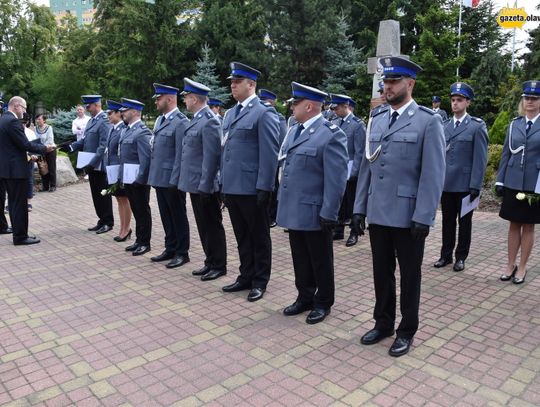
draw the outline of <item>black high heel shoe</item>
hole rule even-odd
[[[116,236],[113,239],[117,242],[123,242],[131,238],[132,232],[131,228],[128,233],[124,237]]]
[[[505,274],[503,274],[500,276],[500,280],[503,281],[508,281],[512,279],[516,273],[519,266],[515,265],[511,275],[509,276]]]
[[[527,269],[525,272],[525,275],[522,277],[521,278],[513,276],[512,281],[513,284],[521,284],[525,282],[525,278],[527,273]]]

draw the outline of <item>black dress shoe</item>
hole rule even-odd
[[[451,259],[447,259],[441,258],[436,262],[435,262],[433,266],[436,268],[440,268],[445,266],[453,262],[452,261]]]
[[[212,269],[205,274],[201,276],[201,280],[204,281],[208,281],[216,279],[227,274],[226,270],[214,270]]]
[[[386,330],[372,329],[362,336],[360,342],[365,345],[369,345],[378,343],[379,342],[384,338],[392,336],[394,333],[393,329],[388,331]]]
[[[125,251],[132,252],[136,250],[139,246],[140,245],[136,242],[131,245],[127,246],[125,249]]]
[[[464,260],[457,260],[454,265],[453,268],[454,271],[458,272],[463,271],[465,267],[464,262]]]
[[[9,227],[6,229],[0,230],[0,234],[12,234],[13,232],[11,227]]]
[[[346,247],[351,247],[357,244],[358,240],[358,235],[354,233],[351,233],[349,237],[346,242]]]
[[[183,255],[181,256],[176,256],[168,263],[166,265],[167,268],[174,268],[179,267],[189,262],[190,260],[189,256],[187,255]]]
[[[103,225],[101,228],[96,231],[96,234],[101,234],[106,233],[113,229],[113,227],[108,225]]]
[[[14,241],[14,245],[30,245],[40,243],[40,239],[39,239],[35,237],[27,237],[26,239],[15,242]]]
[[[512,283],[515,284],[523,284],[525,282],[525,278],[527,273],[527,271],[524,276],[520,278],[520,277],[513,276],[512,279]]]
[[[251,302],[254,302],[259,300],[262,299],[264,294],[265,290],[264,288],[252,288],[249,293],[247,297],[247,300]]]
[[[308,315],[306,319],[306,323],[309,324],[316,324],[323,321],[326,317],[326,316],[330,314],[330,309],[316,308],[314,308]]]
[[[206,265],[201,268],[197,270],[192,271],[192,275],[196,276],[200,276],[204,275],[210,271],[211,271],[211,268],[208,266]]]
[[[100,229],[103,225],[100,225],[98,224],[93,227],[90,227],[86,230],[91,231],[93,231],[94,232]]]
[[[398,357],[404,355],[409,352],[411,346],[413,342],[413,338],[411,338],[397,337],[393,343],[389,350],[389,355],[396,357]]]
[[[287,316],[292,316],[300,314],[308,310],[310,310],[314,307],[310,304],[304,303],[297,301],[294,302],[294,303],[288,306],[283,310],[283,314]]]
[[[272,228],[276,227],[277,226],[277,222],[276,221],[272,221],[269,223],[269,227]]]
[[[173,252],[169,252],[165,250],[161,254],[157,256],[151,257],[151,261],[154,262],[159,262],[172,259],[176,256],[175,255]]]
[[[128,233],[123,237],[119,236],[119,235],[114,237],[113,239],[117,242],[123,242],[131,238],[132,232],[131,228]]]
[[[248,289],[250,287],[242,284],[237,281],[233,283],[229,285],[222,287],[222,290],[225,292],[236,292]]]
[[[50,187],[48,191],[49,192],[55,192],[56,191],[56,187]]]
[[[139,245],[132,253],[133,256],[139,256],[144,254],[150,251],[151,249],[150,245]]]

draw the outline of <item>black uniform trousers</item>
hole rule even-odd
[[[396,251],[400,272],[400,307],[402,318],[397,330],[397,337],[411,338],[415,335],[419,324],[419,311],[421,276],[421,267],[424,253],[425,239],[419,240],[413,239],[409,228],[400,228],[370,224],[369,232],[372,251],[375,292],[376,302],[374,311],[375,329],[390,331],[394,329],[396,314],[396,281],[395,277],[396,259]]]
[[[201,194],[195,193],[190,193],[190,197],[200,239],[205,255],[205,265],[211,269],[216,270],[226,270],[226,259],[227,253],[225,231],[223,225],[221,206],[218,193],[214,193],[208,201],[200,199]]]
[[[346,186],[345,193],[344,193],[340,209],[338,213],[338,219],[339,225],[335,228],[336,232],[344,233],[344,227],[351,220],[353,212],[354,203],[356,192],[357,178],[353,178],[353,180],[348,180]]]
[[[56,160],[57,154],[54,150],[50,152],[45,154],[44,155],[44,159],[47,163],[48,169],[48,174],[42,176],[42,186],[43,190],[49,190],[49,188],[56,188]]]
[[[9,214],[12,226],[13,233],[12,237],[15,244],[28,238],[28,226],[29,222],[28,215],[27,197],[28,189],[28,178],[16,179],[4,179],[6,178],[0,180],[1,183],[3,183],[8,199]]]
[[[140,245],[150,245],[152,223],[151,212],[149,204],[150,192],[150,186],[138,184],[125,184],[124,186],[136,223],[136,243]]]
[[[165,234],[165,249],[168,253],[172,253],[178,256],[184,256],[188,254],[190,244],[189,223],[186,210],[186,196],[185,192],[180,191],[175,187],[168,188],[164,187],[155,187],[157,200],[161,219]]]
[[[295,284],[298,291],[298,296],[297,301],[302,303],[312,305],[317,308],[330,309],[334,303],[335,295],[334,272],[334,261],[332,237],[333,233],[329,230],[313,231],[297,231],[289,229],[289,238],[294,269],[295,277]]]
[[[9,227],[7,220],[4,213],[5,208],[6,192],[6,188],[5,181],[4,179],[0,179],[0,231],[4,231],[8,229]]]
[[[455,256],[456,260],[464,260],[468,257],[471,241],[473,210],[463,217],[460,217],[462,203],[462,199],[470,193],[468,192],[443,192],[441,198],[442,220],[442,239],[441,258],[452,261],[454,248],[456,244],[456,217],[458,220],[459,226],[457,246],[455,252]]]
[[[100,220],[96,223],[100,226],[106,225],[110,226],[114,226],[114,221],[111,195],[108,194],[104,196],[101,194],[101,190],[109,188],[106,172],[90,170],[88,173],[89,180],[92,198],[96,214]]]
[[[271,252],[272,252],[268,214],[268,205],[258,206],[256,195],[231,195],[227,194],[225,197],[225,202],[229,213],[235,236],[237,241],[240,261],[240,274],[237,278],[237,282],[247,287],[256,288],[266,288],[270,277],[271,269]]]

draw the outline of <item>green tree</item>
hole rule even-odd
[[[526,45],[530,51],[530,52],[523,56],[524,62],[523,68],[524,72],[524,80],[536,80],[540,79],[540,26],[534,29],[529,31],[529,40]]]
[[[326,50],[326,69],[325,71],[326,77],[323,82],[323,86],[326,91],[333,93],[347,93],[356,88],[356,75],[360,65],[366,59],[359,49],[357,49],[347,33],[349,28],[346,18],[343,14],[339,18],[337,25],[338,39]]]
[[[213,98],[217,98],[225,103],[229,100],[230,94],[227,87],[221,86],[219,78],[216,72],[216,61],[211,58],[211,48],[205,43],[201,48],[202,58],[196,62],[197,70],[193,80],[204,84],[211,89],[209,96]]]

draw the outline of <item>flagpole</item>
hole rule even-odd
[[[511,72],[513,72],[515,63],[515,51],[516,33],[516,28],[513,28],[513,33],[512,48],[511,67]],[[517,8],[517,0],[515,0],[514,4],[514,8]]]
[[[463,0],[460,0],[459,16],[458,29],[458,38],[457,55],[458,59],[460,57],[461,35],[462,15],[462,6]],[[459,64],[456,69],[456,77],[459,78]]]

